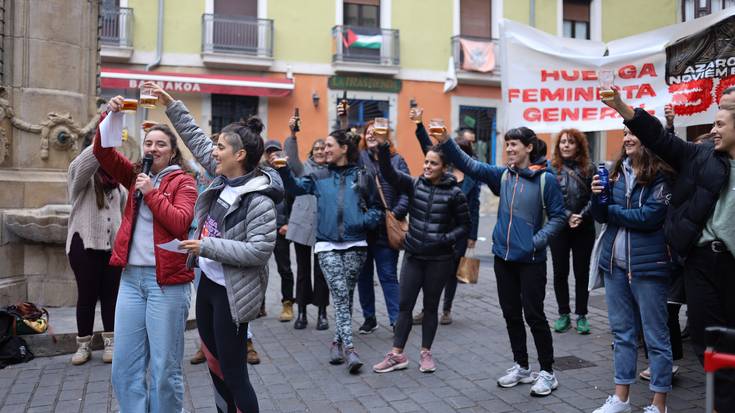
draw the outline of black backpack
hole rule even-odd
[[[24,339],[13,335],[13,325],[16,318],[4,309],[0,309],[0,369],[4,368],[8,365],[22,363],[32,360],[34,356]]]

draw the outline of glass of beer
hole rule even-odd
[[[443,119],[435,118],[436,119],[431,119],[429,123],[429,133],[433,135],[434,134],[442,135],[445,131],[445,124]]]
[[[376,134],[383,135],[387,135],[388,131],[388,123],[389,123],[387,118],[386,118],[379,117],[374,119],[374,131]]]
[[[144,120],[141,125],[141,129],[146,132],[148,132],[149,129],[158,124],[157,122],[150,120]]]
[[[144,108],[151,109],[155,108],[156,103],[158,99],[156,95],[153,92],[153,88],[146,86],[142,86],[140,94],[140,105]]]
[[[130,113],[134,113],[137,111],[138,107],[138,99],[126,98],[124,99],[123,100],[123,104],[122,111]]]
[[[285,154],[283,151],[279,151],[275,153],[275,157],[272,163],[274,167],[279,168],[283,167],[287,165],[287,159]]]
[[[614,71],[609,69],[602,69],[598,71],[598,77],[600,85],[600,96],[603,101],[608,101],[614,99],[614,91],[612,88],[614,81]]]

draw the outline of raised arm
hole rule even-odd
[[[422,150],[425,155],[433,145],[433,144],[425,127],[422,123],[417,123],[416,126],[415,134],[418,140]]]
[[[93,147],[90,145],[81,152],[70,164],[68,170],[68,191],[69,199],[71,200],[77,197],[80,193],[89,183],[91,178],[93,177],[99,166],[99,163],[93,153]]]
[[[401,171],[396,170],[391,163],[390,156],[390,149],[388,143],[382,143],[379,147],[378,157],[381,175],[397,190],[402,193],[413,195],[414,187],[414,181],[411,176]]]
[[[533,239],[534,249],[539,250],[545,248],[551,239],[561,232],[567,224],[567,220],[563,196],[561,189],[553,174],[545,172],[539,179],[545,179],[545,186],[543,196],[546,209],[547,221],[541,229],[534,235]]]
[[[231,266],[242,267],[262,266],[266,265],[275,247],[277,229],[274,202],[265,195],[259,195],[250,202],[246,216],[245,241],[240,241],[211,237],[202,237],[200,249],[200,256],[214,260]]]
[[[311,195],[316,195],[316,186],[312,175],[296,178],[288,165],[283,167],[277,169],[277,170],[283,182],[285,191],[295,196],[310,194]]]
[[[93,154],[103,169],[125,187],[129,188],[135,180],[136,176],[133,165],[129,160],[113,148],[104,148],[101,144],[101,134],[99,125],[98,125],[93,143]],[[101,114],[100,123],[109,115],[108,111]],[[122,103],[119,104],[121,108]]]
[[[166,110],[166,114],[180,137],[196,159],[209,174],[215,176],[216,163],[212,155],[214,144],[211,140],[198,125],[186,106],[178,99],[167,104]]]
[[[447,158],[447,161],[452,164],[466,174],[481,182],[486,183],[495,194],[499,194],[502,175],[506,168],[494,166],[476,160],[472,158],[459,148],[455,142],[451,139],[447,139],[441,146]]]
[[[284,151],[287,157],[287,161],[289,166],[295,175],[300,177],[304,175],[304,168],[303,164],[300,159],[299,154],[298,143],[295,134],[293,134],[287,138],[284,143]]]
[[[409,198],[408,193],[401,191],[399,191],[398,201],[395,205],[392,211],[395,216],[400,219],[404,217],[408,214]],[[391,163],[395,158],[397,166],[396,170],[404,173],[410,176],[410,172],[408,167],[403,157],[398,155],[391,159]]]

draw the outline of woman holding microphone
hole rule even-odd
[[[148,167],[151,175],[142,172],[141,166],[132,164],[114,148],[102,146],[102,134],[122,132],[111,126],[120,121],[123,96],[117,96],[108,103],[108,111],[104,113],[94,141],[93,153],[105,171],[130,191],[122,221],[115,240],[110,265],[124,267],[117,299],[115,321],[117,334],[112,367],[112,382],[121,410],[125,412],[178,412],[182,410],[184,389],[182,365],[185,323],[189,308],[193,273],[186,265],[186,255],[162,249],[160,245],[176,239],[186,239],[193,216],[197,194],[195,180],[182,170],[182,159],[174,133],[164,125],[156,125],[148,130],[143,141],[143,154],[152,161]]]

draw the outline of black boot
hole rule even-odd
[[[316,330],[326,330],[329,328],[329,324],[327,318],[326,310],[326,306],[320,306],[318,309],[318,314]]]
[[[308,323],[306,312],[306,306],[304,305],[298,305],[298,313],[296,319],[294,323],[294,328],[299,330],[301,329],[305,329]]]

